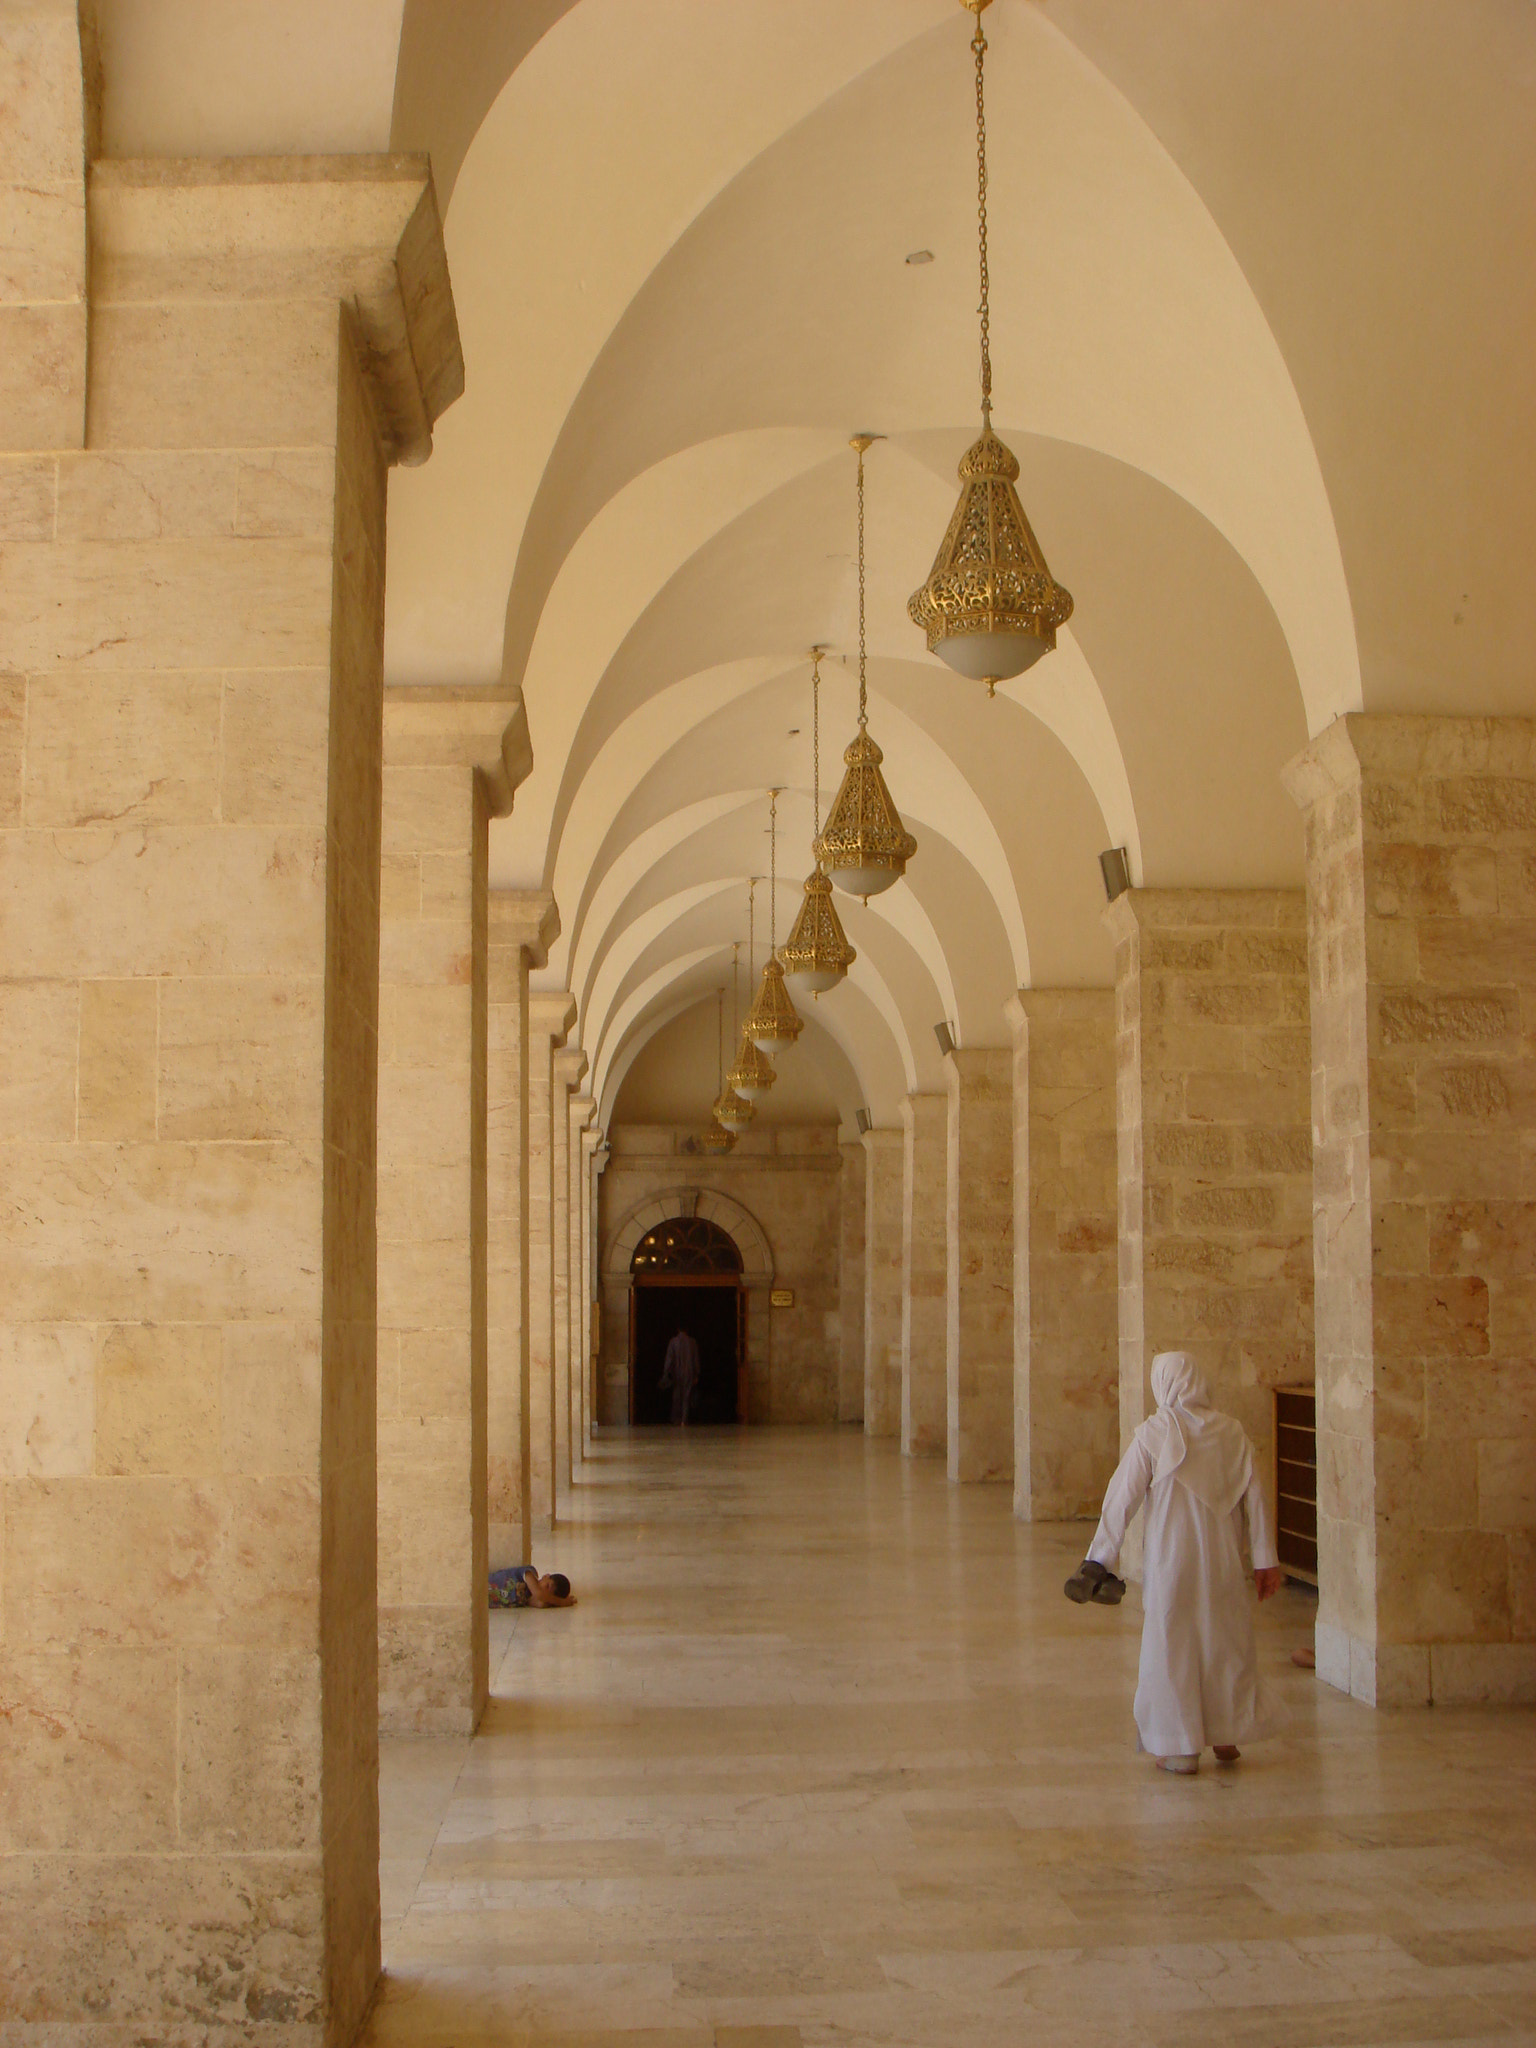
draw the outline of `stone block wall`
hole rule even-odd
[[[867,1162],[866,1201],[864,1430],[871,1436],[900,1436],[902,1411],[903,1225],[904,1137],[900,1130],[875,1128],[862,1136]]]
[[[1292,766],[1287,781],[1306,814],[1310,913],[1320,1474],[1318,1671],[1332,1683],[1378,1705],[1536,1699],[1536,933],[1536,720],[1349,717],[1330,726]]]
[[[1013,1028],[1015,1513],[1025,1521],[1095,1517],[1119,1455],[1117,1168],[1114,991],[1093,989],[1024,990],[1007,1006]]]
[[[1306,903],[1301,891],[1131,890],[1111,904],[1105,916],[1116,940],[1118,1157],[1120,1261],[1120,1429],[1122,1446],[1150,1409],[1149,1364],[1158,1350],[1186,1349],[1200,1361],[1217,1402],[1244,1423],[1266,1474],[1272,1469],[1272,1387],[1313,1379],[1312,1166],[1308,1112],[1311,1057],[1306,974]]]
[[[48,322],[0,317],[0,416],[13,425],[17,384],[35,389],[23,433],[42,454],[0,455],[0,641],[10,668],[0,681],[0,1186],[0,1355],[8,1420],[0,1446],[0,1846],[1,2004],[61,2040],[112,2026],[139,2039],[231,2040],[230,2014],[271,2013],[312,2037],[351,2038],[370,2000],[379,1962],[375,1572],[375,1184],[384,512],[387,464],[421,437],[462,374],[426,165],[401,158],[356,165],[96,165],[90,186],[91,384],[84,393],[80,288],[61,289],[63,354],[33,347]],[[6,221],[85,220],[79,81],[38,69],[39,35],[73,34],[72,9],[11,6],[0,13],[0,177],[12,180]]]
[[[951,1482],[1012,1481],[1014,1465],[1013,1180],[1013,1061],[1009,1050],[958,1049],[947,1055],[946,1329],[947,1457]]]
[[[772,1284],[794,1290],[794,1307],[773,1310],[766,1299],[767,1283],[749,1290],[749,1421],[756,1423],[832,1422],[837,1418],[840,1306],[839,1215],[842,1163],[835,1126],[782,1126],[748,1131],[724,1158],[698,1152],[696,1128],[614,1124],[608,1134],[610,1154],[599,1185],[600,1264],[603,1311],[601,1376],[605,1392],[605,1422],[626,1417],[628,1348],[628,1265],[614,1266],[615,1247],[625,1220],[661,1194],[681,1190],[718,1194],[745,1211],[768,1248]],[[732,1230],[731,1218],[721,1213],[722,1226]]]
[[[903,1103],[901,1286],[901,1448],[906,1455],[944,1456],[946,1439],[946,1101],[942,1095],[909,1095]]]
[[[843,1163],[840,1186],[839,1253],[839,1336],[838,1421],[862,1423],[864,1398],[865,1234],[867,1194],[867,1165],[863,1144],[845,1141],[840,1148]]]

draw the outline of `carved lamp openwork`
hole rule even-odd
[[[882,752],[868,732],[864,518],[864,453],[876,437],[860,433],[850,441],[858,456],[859,712],[857,735],[844,753],[845,775],[814,847],[819,863],[835,885],[864,899],[893,885],[901,876],[918,843],[905,828],[881,772]]]
[[[723,1012],[724,986],[717,991],[717,1085],[719,1092],[711,1111],[711,1122],[699,1141],[702,1151],[716,1155],[730,1153],[736,1141],[735,1134],[718,1120],[719,1105],[725,1094],[723,1049],[724,1045]]]
[[[804,901],[785,946],[777,953],[787,981],[799,994],[816,997],[839,984],[857,957],[844,932],[833,899],[832,886],[818,860],[804,885]],[[826,650],[819,646],[811,650],[813,698],[813,850],[821,833],[819,770],[819,661]]]
[[[728,1086],[749,1105],[774,1085],[776,1075],[772,1064],[756,1045],[744,1024],[740,1030],[736,1060],[726,1077]],[[749,919],[748,986],[751,982],[755,953],[755,887],[757,878],[749,879]]]
[[[982,433],[959,463],[961,494],[926,583],[908,600],[909,617],[926,633],[928,649],[959,674],[984,683],[991,697],[998,681],[1018,677],[1056,645],[1056,631],[1073,613],[1073,597],[1052,577],[1015,487],[1020,472],[1017,459],[992,430],[986,163],[983,73],[987,44],[980,17],[991,0],[961,0],[977,19],[972,45],[976,76]]]
[[[776,802],[780,789],[771,789],[770,794],[770,947],[755,1001],[746,1021],[745,1033],[760,1053],[770,1055],[795,1043],[804,1027],[786,988],[784,971],[777,956],[776,939]]]

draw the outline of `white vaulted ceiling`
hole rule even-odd
[[[903,1092],[943,1085],[932,1025],[945,1017],[963,1044],[1001,1043],[1012,988],[1108,982],[1098,851],[1124,843],[1137,881],[1170,886],[1301,883],[1301,835],[1277,772],[1308,735],[1345,709],[1530,710],[1528,565],[1533,552],[1536,11],[1520,0],[1040,0],[996,0],[986,13],[996,423],[1021,460],[1024,505],[1077,611],[1055,654],[992,703],[933,662],[904,612],[953,507],[955,462],[977,429],[971,20],[953,0],[318,0],[101,0],[105,147],[114,154],[430,148],[438,182],[468,376],[427,466],[390,478],[386,663],[392,682],[512,683],[522,690],[535,759],[510,817],[493,825],[493,882],[554,888],[564,924],[545,979],[572,987],[604,1117],[626,1080],[660,1106],[695,1065],[766,848],[766,786],[781,782],[779,934],[797,907],[811,831],[809,646],[824,641],[823,804],[854,721],[853,429],[883,434],[867,458],[871,725],[919,853],[898,889],[845,913],[860,963],[801,1040],[795,1113],[894,1116]]]

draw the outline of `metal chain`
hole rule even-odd
[[[724,1085],[723,1050],[724,1041],[723,1028],[723,1002],[724,990],[723,985],[717,991],[717,1096],[723,1093]]]
[[[992,379],[990,344],[986,140],[983,66],[987,44],[979,11],[976,17],[976,32],[971,44],[975,59],[976,87],[980,302],[981,383],[984,426],[990,426]]]
[[[864,452],[861,447],[858,451],[858,582],[859,604],[859,705],[858,724],[861,731],[867,727],[865,592],[865,507],[864,484]]]
[[[776,800],[779,790],[771,788],[770,793],[770,960],[776,953]]]
[[[733,1005],[733,1043],[739,1028],[739,962],[740,942],[732,942],[733,958],[733,978],[732,983]]]
[[[755,957],[755,897],[756,877],[750,877],[749,882],[749,913],[748,976],[749,987],[752,985],[755,971],[754,965]]]
[[[813,840],[820,837],[821,826],[819,800],[819,670],[820,651],[816,650],[813,654],[813,818],[814,827]]]

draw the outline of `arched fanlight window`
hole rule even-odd
[[[657,1225],[637,1243],[631,1262],[631,1275],[640,1278],[679,1276],[738,1276],[742,1271],[741,1255],[728,1233],[708,1219],[678,1217]]]

